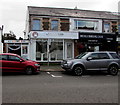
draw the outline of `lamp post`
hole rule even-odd
[[[3,45],[2,41],[3,29],[3,24],[1,28],[0,26],[0,53],[3,53]]]

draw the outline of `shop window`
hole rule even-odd
[[[49,23],[49,18],[43,18],[43,30],[49,30],[50,22]]]
[[[63,40],[61,40],[51,39],[51,44],[49,46],[50,52],[49,53],[49,57],[51,61],[54,60],[62,60],[63,58]]]
[[[105,33],[109,33],[110,31],[110,23],[104,23],[104,31]]]
[[[60,19],[60,25],[61,27],[60,26],[61,31],[69,31],[69,19]]]
[[[51,30],[59,31],[58,30],[58,20],[52,20],[51,23]]]
[[[47,54],[47,40],[39,40],[41,41],[36,41],[36,60],[44,61],[48,60],[47,57],[48,59]]]
[[[89,30],[97,30],[98,29],[98,25],[97,27],[98,22],[97,21],[93,21],[81,20],[75,20],[75,29]]]
[[[35,19],[33,20],[32,21],[32,30],[38,31],[41,30],[41,21],[39,19]]]

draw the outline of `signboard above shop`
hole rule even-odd
[[[4,40],[4,43],[29,43],[29,40]]]
[[[54,31],[50,32],[46,32],[42,31],[43,32],[37,31],[39,32],[35,31],[31,31],[30,34],[30,38],[39,39],[39,38],[43,38],[50,39],[48,38],[57,39],[78,39],[78,32],[62,32],[60,31],[61,32],[57,31],[52,32]]]
[[[116,34],[110,34],[106,33],[108,34],[104,33],[87,33],[79,32],[79,39],[85,39],[90,40],[88,39],[92,40],[96,40],[103,39],[109,41],[116,40]]]

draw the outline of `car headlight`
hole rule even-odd
[[[67,64],[70,65],[72,64],[72,61],[67,61]]]
[[[39,64],[35,64],[35,66],[41,66]]]

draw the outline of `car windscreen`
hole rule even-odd
[[[76,59],[80,59],[84,57],[88,52],[83,52],[85,53],[82,53],[79,55],[74,58]]]

